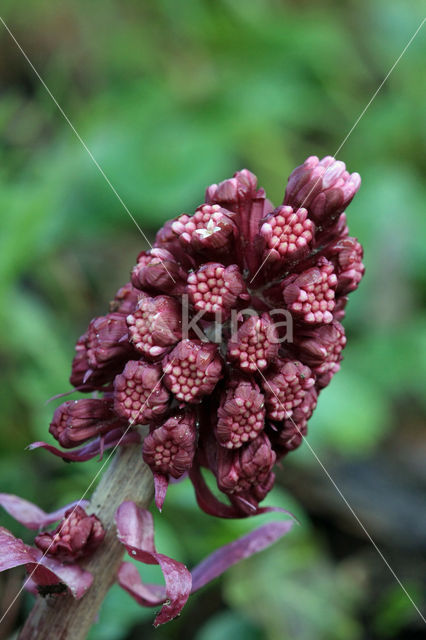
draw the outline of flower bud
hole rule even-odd
[[[317,377],[317,385],[321,387],[327,386],[332,376],[339,370],[342,357],[341,353],[346,343],[346,339],[343,326],[338,321],[333,321],[331,324],[304,331],[303,334],[299,334],[295,340],[295,344],[302,359],[309,365],[316,376],[328,375],[319,382]]]
[[[59,406],[55,411],[48,431],[53,435],[64,448],[71,448],[96,436],[102,435],[123,424],[123,421],[117,416],[113,410],[113,403],[111,399],[83,399],[68,401]]]
[[[291,417],[284,419],[279,425],[274,425],[274,430],[270,429],[271,437],[271,441],[278,456],[280,458],[299,447],[307,433],[307,428],[308,422],[316,406],[318,394],[315,387],[311,387],[305,394],[302,403],[293,410]]]
[[[113,367],[122,362],[123,358],[127,358],[132,350],[128,342],[128,334],[125,317],[119,313],[110,313],[110,314],[96,318],[89,325],[86,345],[87,349],[87,358],[89,366],[94,370]]]
[[[38,535],[35,539],[36,546],[48,555],[54,557],[63,562],[72,562],[78,559],[90,556],[99,546],[104,539],[105,533],[101,521],[94,515],[88,516],[82,507],[76,506],[66,511],[65,517],[53,532],[45,532]]]
[[[356,289],[364,274],[365,269],[362,262],[363,254],[363,249],[357,239],[352,237],[344,237],[339,240],[328,248],[327,254],[334,263],[338,281],[337,288],[337,292],[342,295],[346,295]]]
[[[125,316],[118,312],[114,312],[104,316],[94,318],[90,323],[87,331],[78,340],[75,349],[76,353],[73,360],[70,381],[72,385],[83,391],[89,391],[99,389],[107,382],[111,382],[115,375],[122,368],[126,358],[131,355],[133,350],[128,341],[128,334]]]
[[[231,309],[236,306],[237,300],[249,300],[250,296],[247,292],[246,286],[241,274],[237,265],[231,265],[227,267],[218,263],[205,263],[199,270],[190,274],[187,280],[187,290],[191,301],[196,311],[203,311],[206,318],[218,317],[223,321],[228,317]]]
[[[232,220],[233,213],[217,205],[204,204],[200,206],[192,216],[184,214],[178,217],[172,224],[171,228],[178,238],[182,246],[196,252],[210,251],[213,255],[216,253],[225,253],[231,249],[236,228]]]
[[[267,374],[264,378],[262,386],[265,394],[266,416],[272,420],[281,421],[290,418],[295,408],[301,405],[305,397],[307,390],[311,388],[315,384],[315,380],[311,373],[310,368],[304,365],[299,361],[286,359],[287,360],[279,360],[274,367],[275,372]]]
[[[73,386],[86,391],[91,391],[96,389],[101,386],[110,379],[109,372],[107,371],[98,371],[94,372],[89,365],[87,355],[87,349],[88,331],[78,339],[75,348],[75,355],[72,364],[72,368],[70,378],[70,382]]]
[[[182,293],[186,278],[186,273],[175,259],[173,255],[165,249],[158,248],[154,248],[149,251],[141,253],[138,257],[138,264],[133,268],[131,278],[134,287],[143,291],[149,292],[170,293]]]
[[[134,311],[137,307],[138,299],[140,292],[133,287],[132,283],[129,282],[118,290],[114,298],[110,303],[110,313],[120,313],[126,316]]]
[[[257,437],[264,427],[265,410],[264,405],[264,397],[255,381],[241,379],[230,384],[230,388],[222,393],[218,414],[218,418],[216,430],[216,436],[219,444],[229,449],[237,448]]]
[[[186,339],[181,341],[165,358],[163,362],[164,380],[165,385],[174,395],[177,399],[191,404],[200,402],[202,397],[211,393],[222,376],[223,363],[218,353],[217,344]]]
[[[263,313],[260,317],[256,316],[252,316],[243,322],[239,328],[236,336],[231,337],[228,343],[228,356],[230,360],[244,372],[253,372],[262,371],[268,367],[277,356],[279,345],[279,339],[277,331],[273,322],[268,313]]]
[[[321,161],[315,156],[311,156],[304,163],[293,171],[289,178],[285,194],[284,204],[296,207],[306,207],[316,222],[323,224],[332,222],[345,210],[358,190],[361,182],[360,177],[358,173],[349,174],[346,170],[345,162],[337,161],[332,157],[327,155]]]
[[[229,450],[219,446],[217,460],[217,481],[219,489],[231,497],[238,498],[240,506],[244,509],[244,505],[248,505],[250,510],[255,509],[259,501],[263,499],[272,487],[274,479],[272,470],[276,457],[269,440],[265,433],[261,433],[256,439],[239,449]]]
[[[336,300],[336,304],[334,309],[333,312],[333,319],[336,321],[341,322],[341,321],[345,316],[345,309],[348,302],[348,297],[346,296],[339,296]]]
[[[115,401],[114,406],[115,410],[120,416],[138,424],[157,418],[165,413],[167,409],[170,395],[161,380],[161,365],[154,365],[141,361],[128,361],[122,373],[117,376],[114,381],[114,395]]]
[[[322,256],[318,261],[317,266],[306,271],[299,275],[294,274],[284,279],[282,283],[282,289],[284,300],[289,310],[299,319],[308,324],[330,323],[333,319],[332,312],[335,306],[335,291],[337,284],[337,277],[334,271],[333,265]]]
[[[143,446],[143,459],[151,468],[153,472],[176,478],[181,477],[192,465],[196,447],[196,437],[195,418],[193,412],[186,411],[169,418],[164,424],[154,429],[146,436]]]
[[[312,242],[314,230],[314,224],[307,216],[307,210],[302,208],[295,210],[289,206],[281,206],[267,216],[260,229],[260,233],[265,241],[265,245],[263,259],[268,261],[284,263],[295,258],[299,258],[308,252]]]
[[[164,355],[175,344],[180,340],[181,332],[180,307],[174,298],[166,296],[159,296],[152,298],[148,295],[141,293],[137,310],[127,317],[127,322],[130,339],[136,350],[146,357],[154,359]]]
[[[257,179],[255,175],[246,169],[245,169],[234,174],[233,178],[225,180],[218,184],[213,184],[208,187],[206,191],[206,202],[210,203],[229,204],[235,205],[240,200],[252,198],[256,197]]]

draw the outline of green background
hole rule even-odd
[[[191,211],[202,201],[205,185],[222,180],[244,166],[254,171],[274,203],[280,204],[288,174],[309,155],[333,155],[422,20],[421,3],[398,0],[318,1],[310,0],[158,0],[150,2],[103,0],[57,2],[2,0],[2,16],[128,208],[150,238],[165,219]],[[322,396],[310,425],[309,442],[420,608],[425,605],[422,577],[426,545],[425,494],[424,370],[426,340],[422,307],[425,280],[424,149],[424,77],[425,33],[422,29],[337,156],[362,176],[363,184],[348,212],[350,230],[365,246],[366,275],[359,290],[351,296],[345,325],[349,340],[342,369]],[[28,442],[45,438],[54,404],[45,405],[46,399],[69,388],[68,378],[74,343],[93,315],[103,314],[116,289],[128,279],[129,269],[147,244],[4,28],[0,23],[0,357],[1,447],[0,491],[19,494],[50,510],[81,495],[99,464],[67,465],[43,452],[24,451]],[[302,524],[273,548],[243,563],[190,599],[180,619],[153,632],[154,611],[142,609],[115,586],[89,638],[93,640],[148,638],[353,640],[421,637],[422,621],[306,445],[284,462],[276,488],[266,502],[294,510]],[[156,515],[157,548],[192,566],[213,549],[260,523],[218,521],[199,513],[188,482],[171,488],[162,516]],[[0,638],[7,638],[32,604],[27,595],[0,630]],[[29,542],[29,535],[2,512],[0,522]],[[19,586],[20,576],[0,577],[0,591]]]

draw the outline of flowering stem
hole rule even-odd
[[[92,497],[90,506],[87,511],[96,514],[101,520],[107,533],[103,543],[93,556],[82,565],[94,576],[93,585],[81,600],[75,600],[71,595],[63,596],[48,596],[44,598],[38,596],[34,606],[19,636],[19,640],[44,640],[49,637],[59,640],[84,640],[96,618],[104,597],[113,583],[122,560],[124,548],[117,538],[114,517],[117,508],[124,500],[132,500],[144,508],[148,507],[153,497],[153,485],[151,469],[142,461],[140,445],[131,445],[119,449],[114,459],[103,476]]]

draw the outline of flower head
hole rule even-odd
[[[345,162],[335,160],[332,156],[327,156],[320,160],[315,156],[311,156],[304,163],[293,171],[289,178],[284,200],[285,205],[307,208],[313,220],[318,223],[327,224],[336,219],[347,207],[360,187],[361,179],[358,173],[349,174],[346,170]]]
[[[156,504],[161,511],[169,480],[190,476],[199,506],[208,514],[228,518],[248,517],[275,508],[259,506],[274,485],[274,464],[302,444],[320,393],[339,369],[346,338],[342,324],[349,293],[356,289],[364,273],[361,244],[349,235],[345,210],[360,186],[359,174],[348,174],[344,163],[329,156],[320,160],[313,155],[291,173],[282,205],[275,209],[251,172],[245,169],[206,189],[205,200],[192,215],[184,213],[165,223],[157,234],[153,248],[139,254],[129,282],[116,293],[107,315],[95,318],[77,342],[70,382],[81,392],[97,392],[97,397],[65,402],[56,410],[49,430],[66,451],[44,442],[32,443],[31,448],[43,447],[66,460],[85,461],[109,448],[141,442],[142,431],[132,425],[146,423],[150,429],[142,444],[142,456],[153,472]],[[239,559],[259,550],[288,531],[289,523],[269,524],[216,552],[191,573],[185,566],[155,551],[151,513],[126,500],[116,511],[117,535],[135,560],[161,566],[167,586],[143,585],[135,566],[124,562],[118,572],[118,583],[144,606],[163,606],[154,623],[159,624],[178,615],[190,594]],[[66,585],[80,597],[90,585],[91,576],[75,564],[101,544],[104,534],[101,522],[78,507],[48,515],[29,503],[17,508],[17,497],[0,495],[0,502],[12,515],[20,512],[33,528],[64,518],[54,531],[44,531],[36,537],[37,548],[29,547],[0,528],[0,570],[19,565],[36,566],[35,584]],[[201,468],[213,473],[222,501],[210,489]]]
[[[282,283],[283,297],[288,309],[299,319],[308,324],[330,323],[333,319],[332,313],[335,306],[335,291],[337,284],[337,278],[334,272],[333,265],[324,258],[320,258],[316,266],[301,273],[288,276]]]
[[[211,393],[222,376],[223,363],[215,344],[186,339],[180,342],[163,361],[164,380],[166,385],[177,399],[191,404],[199,402],[203,396]]]
[[[159,365],[150,364],[142,360],[136,361],[131,360],[127,362],[123,372],[115,377],[114,384],[114,408],[118,415],[138,424],[142,424],[157,418],[166,412],[170,396],[168,391],[162,383],[161,369]]]
[[[185,272],[180,265],[171,252],[166,249],[158,248],[153,248],[152,250],[139,254],[136,266],[133,268],[131,276],[133,286],[140,290],[147,292],[154,292],[168,293],[183,288],[185,281]]]
[[[279,343],[277,331],[274,323],[271,317],[267,313],[263,313],[261,317],[256,316],[252,316],[243,322],[238,330],[237,335],[229,340],[228,345],[228,356],[231,361],[244,372],[250,372],[255,373],[264,370],[273,363],[278,353]]]
[[[233,450],[219,448],[217,463],[217,477],[218,487],[240,505],[241,509],[246,512],[256,511],[258,504],[266,495],[273,486],[274,476],[272,469],[276,460],[276,455],[272,448],[270,441],[265,433],[261,433],[256,439],[251,441],[246,447]]]
[[[196,448],[196,440],[197,434],[195,426],[195,416],[193,412],[188,411],[171,417],[160,426],[152,430],[150,434],[145,438],[143,446],[143,456],[145,461],[151,468],[153,472],[178,478],[191,468]]]
[[[297,407],[301,405],[308,390],[314,386],[315,380],[310,369],[299,361],[287,360],[278,360],[275,366],[275,370],[269,374],[264,378],[263,385],[265,396],[266,409],[266,414],[269,419],[277,421],[281,421],[290,418]]]
[[[184,248],[190,247],[197,252],[209,251],[211,253],[223,253],[231,249],[232,245],[233,236],[236,231],[236,227],[232,220],[233,216],[231,212],[217,204],[204,204],[197,209],[195,213],[191,216],[184,214],[180,216],[172,223],[171,228]]]
[[[141,294],[137,309],[127,317],[129,339],[133,344],[136,350],[148,358],[154,359],[167,353],[173,345],[177,343],[181,336],[180,321],[180,310],[177,302],[174,298],[167,296],[159,296],[152,298],[146,294]]]
[[[301,256],[307,254],[312,243],[314,232],[314,223],[308,217],[308,213],[306,209],[302,208],[295,210],[289,206],[280,206],[273,212],[268,215],[265,220],[260,229],[260,233],[265,241],[264,259],[273,262],[279,261],[286,262]]]
[[[230,449],[237,448],[254,439],[263,431],[265,414],[264,397],[256,383],[249,379],[243,379],[231,381],[228,389],[223,391],[217,414],[217,421],[216,434],[219,444]]]
[[[87,506],[87,501],[68,505],[52,513],[46,513],[33,503],[12,494],[0,494],[0,505],[16,520],[29,529],[43,529],[60,519],[60,522],[53,532],[40,532],[35,539],[36,547],[29,546],[6,529],[0,526],[0,572],[23,564],[29,576],[23,586],[43,595],[52,594],[63,595],[69,593],[75,598],[80,598],[87,592],[93,581],[92,575],[78,565],[79,560],[91,556],[103,541],[105,532],[100,520],[94,515],[87,515],[83,507]]]
[[[189,274],[187,281],[187,289],[192,304],[195,311],[204,311],[206,318],[218,315],[223,319],[228,316],[231,309],[236,306],[237,300],[249,300],[250,296],[247,292],[246,285],[237,265],[231,265],[227,267],[219,263],[205,263],[196,271]]]
[[[183,213],[165,223],[157,234],[153,248],[139,254],[129,282],[117,292],[108,315],[94,319],[77,343],[70,381],[81,391],[98,391],[100,398],[63,405],[55,414],[50,430],[65,448],[92,437],[92,441],[79,450],[62,452],[45,443],[35,443],[69,459],[84,460],[119,442],[136,441],[138,430],[126,430],[134,424],[147,423],[150,429],[144,445],[144,457],[155,473],[157,505],[162,506],[168,481],[187,471],[194,485],[199,503],[206,512],[226,517],[244,517],[262,509],[259,503],[273,485],[273,463],[301,443],[319,394],[339,369],[346,338],[342,325],[348,294],[357,287],[364,272],[361,244],[349,234],[345,210],[360,186],[359,174],[349,174],[343,162],[328,156],[320,160],[313,155],[291,173],[282,205],[274,209],[253,173],[245,169],[207,188],[204,201],[191,213]],[[200,467],[208,468],[228,502],[222,504],[204,483]]]
[[[105,434],[118,426],[121,426],[122,422],[113,409],[113,399],[99,399],[91,398],[68,401],[59,406],[55,411],[49,430],[62,446],[66,448],[71,448],[96,436]]]
[[[105,532],[99,519],[94,515],[87,515],[83,508],[79,505],[67,510],[64,518],[52,532],[45,532],[37,535],[34,542],[39,549],[49,555],[57,558],[62,561],[71,562],[89,556],[96,550],[103,540],[105,536]]]

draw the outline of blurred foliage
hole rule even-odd
[[[98,464],[66,465],[43,452],[23,453],[28,442],[46,438],[48,421],[57,402],[45,406],[46,399],[67,389],[73,345],[92,315],[103,313],[116,288],[124,283],[137,253],[146,246],[114,190],[150,238],[162,222],[201,203],[204,188],[245,166],[253,170],[273,201],[280,202],[288,173],[308,155],[333,155],[421,20],[421,6],[409,0],[342,1],[286,0],[196,0],[141,2],[111,0],[27,1],[24,9],[12,0],[3,0],[1,14],[108,178],[107,183],[4,28],[0,25],[0,208],[0,290],[3,302],[0,311],[0,398],[2,409],[0,489],[21,495],[50,509],[83,493]],[[402,406],[412,423],[421,424],[426,345],[422,307],[426,264],[422,141],[425,134],[420,86],[426,42],[419,34],[338,155],[363,177],[363,186],[349,210],[350,229],[365,245],[366,276],[359,291],[352,297],[345,322],[349,341],[342,370],[322,396],[310,428],[310,442],[326,465],[337,456],[347,458],[368,456],[391,440],[400,424],[396,407]],[[277,547],[231,570],[225,578],[192,599],[180,620],[155,632],[157,638],[193,637],[202,640],[219,637],[328,639],[364,637],[358,614],[368,597],[352,567],[336,559],[309,526],[304,509],[278,488],[270,499],[298,513],[303,525]],[[216,522],[198,512],[187,482],[172,488],[163,516],[156,516],[159,549],[191,564],[254,525],[246,522]],[[152,611],[143,611],[115,586],[107,598],[91,640],[131,638],[133,625],[149,634]],[[393,637],[410,617],[400,591],[389,592],[377,607],[374,630],[378,637]],[[317,464],[306,446],[293,457],[300,464]]]

